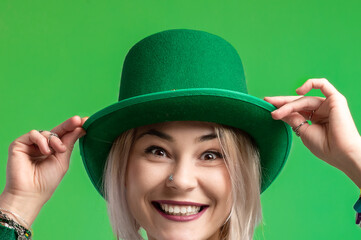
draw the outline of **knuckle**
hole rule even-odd
[[[50,135],[50,131],[44,130],[44,132],[43,130],[41,134],[40,132],[41,135],[45,137],[45,136],[49,136]]]
[[[291,112],[295,111],[295,107],[294,104],[288,104],[290,105],[286,105],[286,108],[287,112]]]
[[[347,100],[345,96],[341,94],[334,94],[334,95],[329,98],[332,98],[334,100],[336,105],[340,104],[344,105],[347,104]]]
[[[321,78],[321,82],[322,81],[325,83],[329,83],[328,79],[324,78]]]
[[[342,94],[338,94],[339,100],[346,103],[347,101],[346,97],[343,95]]]
[[[9,156],[11,153],[11,155],[17,152],[21,146],[21,144],[19,142],[15,141],[13,141],[9,146],[8,150]]]
[[[29,133],[30,135],[34,135],[40,132],[38,132],[38,131],[33,129],[33,131],[32,129]]]
[[[17,144],[15,140],[14,142],[13,142],[9,145],[8,152],[10,153],[14,152],[14,149],[15,151]]]
[[[312,79],[308,79],[305,83],[305,85],[307,85],[312,84],[314,80]]]

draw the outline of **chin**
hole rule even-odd
[[[204,240],[209,238],[207,237],[199,235],[201,234],[196,234],[196,231],[188,231],[180,230],[177,230],[173,231],[166,231],[159,233],[158,233],[156,237],[149,236],[148,235],[149,239],[160,240]]]

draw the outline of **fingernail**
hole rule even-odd
[[[278,111],[278,109],[271,112],[271,114],[273,119],[277,119],[279,118],[275,116]]]
[[[48,153],[53,153],[53,149],[50,147],[48,147],[47,150]]]

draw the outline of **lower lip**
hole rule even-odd
[[[183,222],[195,220],[202,216],[202,214],[206,211],[208,207],[204,207],[201,211],[196,214],[192,215],[182,216],[174,215],[170,215],[166,214],[157,208],[155,207],[158,212],[164,217],[169,220],[181,222]]]

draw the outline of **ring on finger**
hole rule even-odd
[[[58,138],[60,137],[55,133],[51,132],[50,133],[48,140],[48,144],[50,144],[50,140],[52,136],[54,136]]]
[[[48,143],[49,147],[53,152],[54,150],[50,145],[50,141],[52,136],[54,136],[58,138],[60,137],[55,133],[51,132],[50,133],[50,134],[48,138]],[[44,130],[38,130],[39,134],[40,133],[44,132]]]
[[[298,136],[299,138],[300,135],[299,130],[302,125],[306,123],[308,123],[308,121],[306,120],[300,124],[296,127],[292,127],[292,129],[295,133],[297,137]]]

